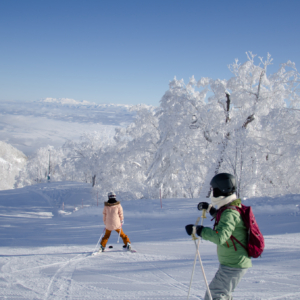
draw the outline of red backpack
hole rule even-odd
[[[224,211],[227,209],[231,209],[235,210],[239,212],[244,223],[248,231],[248,241],[247,246],[244,245],[233,236],[230,237],[231,240],[234,246],[235,250],[237,250],[234,241],[238,242],[241,246],[247,250],[249,257],[257,258],[257,257],[261,256],[265,246],[264,242],[264,238],[259,228],[254,216],[251,206],[246,206],[241,204],[242,207],[232,206],[228,206],[222,207],[218,210],[214,227],[218,224],[222,213]]]

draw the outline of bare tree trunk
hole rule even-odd
[[[95,175],[93,176],[92,177],[92,187],[96,186],[95,185],[96,179],[96,175]]]
[[[200,196],[200,198],[204,197],[209,199],[211,191],[210,182],[210,181],[214,176],[218,174],[224,160],[224,155],[227,147],[229,132],[226,136],[225,140],[223,140],[222,144],[222,148],[220,152],[219,158],[215,166],[215,168],[211,168],[207,174],[205,180],[205,181],[201,189]]]
[[[228,140],[230,137],[230,132],[228,132],[225,137],[222,143],[222,148],[220,152],[219,158],[216,164],[216,166],[213,172],[209,172],[207,173],[211,176],[207,178],[206,178],[205,182],[202,187],[201,192],[202,196],[204,194],[206,198],[210,197],[211,190],[209,185],[210,181],[214,176],[218,174],[224,160],[224,157],[226,149],[228,144]],[[230,107],[231,103],[230,94],[226,92],[226,99],[227,97],[226,104],[225,112],[226,118],[225,123],[228,123],[230,120],[230,114],[229,116]],[[252,115],[248,116],[242,126],[242,129],[246,129],[249,123],[250,123],[255,119],[254,116],[254,112]],[[260,89],[260,85],[259,83],[258,92],[256,96],[258,102],[259,93]],[[260,81],[261,81],[263,74],[261,74]]]

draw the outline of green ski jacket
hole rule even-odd
[[[247,252],[239,243],[235,241],[235,246],[237,250],[235,250],[233,243],[230,238],[232,234],[236,239],[238,239],[243,245],[247,246],[248,233],[240,214],[238,211],[231,209],[227,209],[222,212],[219,223],[214,230],[208,227],[204,227],[202,230],[201,235],[204,240],[208,240],[216,244],[217,244],[217,251],[218,257],[220,264],[231,267],[236,268],[247,268],[252,267],[252,263],[250,258]],[[226,205],[237,206],[241,207],[241,201],[242,200],[238,199]]]

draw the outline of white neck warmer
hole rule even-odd
[[[217,204],[218,208],[218,209],[227,204],[228,204],[233,201],[237,199],[237,197],[235,193],[227,197],[223,196],[217,197],[213,197],[213,193],[211,193],[211,197],[210,198],[213,205],[216,206]]]

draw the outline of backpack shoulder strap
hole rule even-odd
[[[234,243],[234,240],[237,242],[247,251],[247,247],[246,247],[237,239],[236,239],[232,234],[230,238],[232,242],[235,249],[235,251],[237,251],[236,247]]]
[[[240,213],[241,213],[239,209],[239,207],[231,205],[226,206],[222,207],[217,211],[216,219],[215,220],[214,229],[217,224],[218,226],[219,220],[220,222],[221,215],[226,209],[230,209],[238,211]]]

